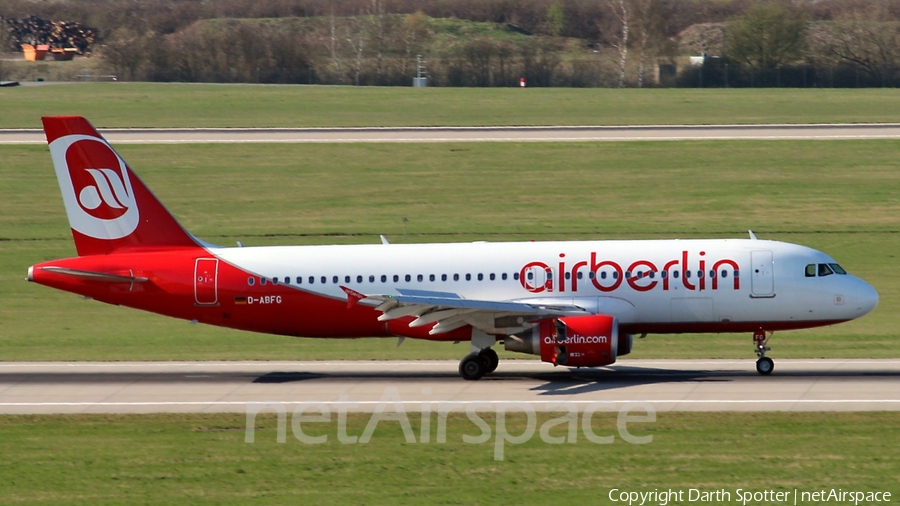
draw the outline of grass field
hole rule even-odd
[[[483,444],[463,444],[462,435],[477,436],[481,431],[464,415],[449,415],[446,443],[435,443],[437,419],[431,418],[431,444],[407,443],[397,422],[381,421],[368,444],[338,444],[336,422],[302,425],[308,435],[328,435],[327,443],[312,446],[293,438],[289,420],[286,443],[276,444],[276,417],[258,415],[254,443],[245,443],[245,415],[152,415],[0,416],[0,501],[4,504],[247,504],[497,504],[609,504],[610,488],[633,491],[699,488],[705,490],[726,489],[732,493],[730,504],[737,504],[735,490],[813,491],[835,489],[900,493],[900,424],[895,413],[657,413],[657,421],[628,425],[635,436],[653,435],[650,444],[627,444],[617,435],[615,414],[599,412],[592,419],[596,435],[615,435],[613,444],[598,445],[587,441],[579,431],[576,443],[551,446],[536,436],[522,445],[505,445],[503,462],[493,460],[494,438]],[[347,435],[361,435],[370,415],[348,415]],[[510,435],[525,433],[525,415],[509,414],[506,425]],[[412,429],[419,435],[419,413],[409,413]],[[481,415],[493,430],[497,425],[492,415]],[[551,430],[552,437],[565,435],[565,426]],[[538,414],[538,427],[554,415]]]
[[[40,128],[40,115],[84,114],[98,127],[303,127],[404,126],[542,125],[820,123],[900,122],[900,94],[892,89],[641,89],[519,89],[334,87],[119,83],[72,83],[48,86],[0,88],[0,128]]]
[[[854,322],[828,328],[776,334],[773,357],[900,357],[900,273],[895,266],[900,244],[900,141],[867,141],[742,141],[538,144],[229,145],[123,146],[120,152],[187,228],[203,239],[226,245],[241,240],[245,245],[377,242],[383,232],[394,242],[491,240],[716,237],[744,237],[751,228],[761,237],[800,243],[825,251],[880,290],[881,303],[874,313]],[[28,265],[75,254],[46,146],[5,147],[0,153],[0,360],[303,359],[460,358],[465,347],[410,341],[398,350],[392,340],[325,341],[283,338],[201,326],[90,301],[23,281]],[[632,357],[752,357],[750,335],[652,336],[638,343]],[[409,219],[405,236],[401,217]]]

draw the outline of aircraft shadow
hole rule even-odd
[[[812,379],[851,381],[900,381],[900,371],[888,370],[814,371],[775,371],[769,378],[758,375],[755,370],[687,370],[626,366],[575,369],[558,367],[538,372],[504,371],[502,361],[499,370],[472,384],[501,382],[510,383],[520,382],[537,383],[531,390],[547,396],[575,395],[584,393],[646,385],[703,382],[766,383],[790,381],[808,381]],[[349,368],[326,372],[294,371],[274,371],[263,374],[247,372],[209,372],[196,374],[180,372],[131,372],[55,373],[51,372],[29,373],[0,373],[0,385],[21,384],[48,385],[136,383],[153,384],[196,384],[239,383],[280,384],[313,381],[365,382],[370,381],[420,382],[424,380],[455,382],[462,381],[455,371],[357,371]]]

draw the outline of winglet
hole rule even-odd
[[[380,235],[380,238],[383,245],[388,245],[390,244],[388,240],[384,235]]]
[[[365,295],[348,287],[344,286],[339,287],[346,293],[348,298],[347,303],[347,308],[350,309],[354,306],[361,300],[365,299],[367,297]]]
[[[751,240],[757,240],[757,238],[755,234],[754,234],[752,230],[748,230],[749,234]]]

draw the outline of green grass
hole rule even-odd
[[[308,445],[293,438],[289,422],[286,443],[276,444],[276,417],[261,415],[256,419],[255,443],[246,444],[244,414],[0,416],[0,501],[4,504],[248,504],[560,504],[611,504],[607,497],[611,488],[638,491],[698,488],[705,490],[727,489],[735,501],[735,490],[810,491],[828,489],[900,492],[900,424],[895,413],[662,413],[651,423],[628,424],[637,436],[653,435],[651,444],[629,445],[617,435],[615,414],[597,413],[592,420],[597,435],[616,435],[614,443],[601,446],[587,441],[579,430],[577,443],[551,446],[536,436],[522,445],[505,445],[503,462],[493,460],[493,438],[486,444],[463,444],[462,435],[477,436],[480,430],[463,414],[448,417],[446,443],[407,444],[397,422],[381,421],[368,444],[341,445],[337,440],[336,422],[302,426],[308,435],[328,434],[326,444]],[[370,415],[348,415],[347,434],[361,435]],[[524,415],[507,415],[508,434],[524,434]],[[412,428],[418,435],[420,415],[409,413]],[[437,419],[431,419],[431,442],[436,439]],[[496,426],[493,416],[481,415],[493,430]],[[554,415],[540,414],[539,425]],[[565,435],[564,428],[557,428],[550,435]]]
[[[246,245],[378,242],[377,234],[386,234],[393,242],[432,242],[488,240],[727,237],[744,237],[751,228],[761,237],[799,243],[828,252],[850,271],[871,282],[881,292],[880,306],[869,316],[840,326],[776,334],[773,343],[776,357],[900,357],[900,272],[896,267],[900,241],[900,140],[866,141],[779,141],[508,144],[498,143],[424,144],[122,146],[121,153],[186,227],[201,238],[225,245],[240,240]],[[0,152],[0,360],[305,359],[460,358],[466,346],[408,341],[398,350],[393,340],[305,340],[247,333],[198,325],[88,300],[23,281],[28,265],[75,254],[46,146],[4,146]],[[637,344],[633,358],[678,357],[752,357],[749,335],[650,336]],[[405,236],[401,217],[410,220]]]
[[[813,123],[900,122],[900,94],[891,89],[843,90],[827,89],[568,89],[378,88],[181,84],[103,83],[74,83],[63,86],[0,88],[0,128],[40,128],[40,115],[86,115],[97,127],[327,127],[370,126],[571,125],[684,124]]]

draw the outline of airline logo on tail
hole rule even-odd
[[[49,145],[70,224],[74,230],[89,237],[106,240],[123,238],[134,232],[139,223],[139,215],[126,164],[104,140],[93,136],[76,134],[60,137]]]

